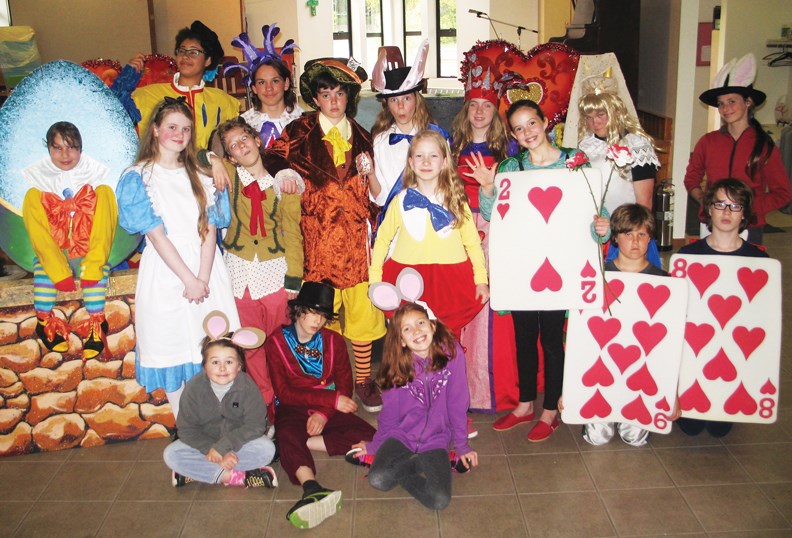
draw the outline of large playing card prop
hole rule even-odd
[[[672,427],[668,418],[674,406],[683,345],[684,315],[688,292],[686,285],[678,279],[634,273],[605,272],[608,283],[602,308],[570,311],[569,316],[563,390],[564,409],[562,414],[564,422],[574,424],[605,422],[626,422],[654,432],[668,433]]]
[[[600,248],[591,235],[591,224],[595,212],[592,194],[598,201],[601,197],[602,181],[599,171],[588,168],[586,172],[563,169],[502,172],[494,180],[499,192],[492,211],[489,245],[491,307],[496,310],[558,310],[594,308],[602,304],[602,280],[599,259]]]
[[[781,264],[775,259],[726,256],[674,255],[671,260],[671,276],[686,279],[689,287],[685,341],[678,389],[682,416],[687,417],[733,422],[772,423],[777,419],[782,312]]]

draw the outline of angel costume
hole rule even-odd
[[[148,242],[141,257],[135,298],[136,352],[136,373],[138,382],[150,392],[160,387],[171,393],[201,370],[200,342],[204,336],[203,320],[212,310],[219,310],[227,315],[231,331],[240,327],[229,274],[216,247],[209,283],[210,295],[201,303],[191,303],[183,297],[184,284],[168,266],[152,244]],[[161,225],[181,258],[195,275],[200,270],[201,240],[197,227],[199,211],[185,168],[169,169],[155,164],[147,167],[136,165],[127,170],[118,182],[119,224],[130,233],[147,234]],[[211,177],[199,175],[206,193],[208,222],[219,228],[227,227],[231,218],[227,191],[216,199]],[[205,240],[214,241],[214,236],[207,234]]]

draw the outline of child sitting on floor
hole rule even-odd
[[[179,438],[166,448],[163,455],[165,462],[172,470],[172,485],[179,488],[192,481],[233,486],[277,488],[277,480],[274,470],[267,465],[272,462],[275,451],[274,442],[265,435],[267,428],[267,410],[257,385],[244,371],[244,348],[257,348],[264,342],[264,333],[255,328],[245,327],[227,335],[229,325],[228,318],[218,311],[212,311],[205,320],[204,325],[207,335],[202,342],[203,370],[188,382],[181,397],[181,405],[177,420]]]

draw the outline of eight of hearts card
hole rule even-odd
[[[779,261],[767,258],[676,254],[671,259],[671,276],[686,279],[689,287],[684,351],[679,383],[680,406],[684,417],[733,422],[772,423],[777,419],[781,336],[782,308],[781,266]]]
[[[602,186],[600,171],[589,169],[584,172],[561,169],[503,172],[496,176],[497,196],[492,212],[489,245],[490,275],[490,303],[494,310],[557,310],[593,308],[602,303],[602,281],[599,258],[600,247],[592,237],[591,227],[595,210],[589,183],[595,198],[599,199]]]
[[[626,422],[654,432],[669,433],[671,429],[670,417],[676,400],[678,378],[682,354],[685,319],[683,315],[687,302],[688,288],[681,280],[668,277],[607,271],[606,275],[605,300],[602,308],[569,311],[563,390],[563,422],[573,424],[608,422]]]

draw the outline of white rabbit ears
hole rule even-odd
[[[755,106],[761,105],[766,100],[766,94],[753,88],[753,83],[757,75],[756,58],[751,52],[738,59],[734,58],[723,66],[713,79],[710,89],[701,94],[700,100],[710,106],[717,107],[717,98],[722,95],[736,93],[751,98]]]
[[[424,284],[422,276],[414,269],[409,267],[402,270],[396,280],[396,286],[386,282],[379,282],[370,285],[368,293],[370,299],[375,306],[381,310],[386,311],[392,311],[396,309],[405,301],[420,305],[426,310],[429,318],[433,320],[437,318],[425,302],[419,300],[424,290]]]
[[[257,328],[251,327],[243,327],[234,331],[229,337],[229,321],[226,315],[217,309],[208,314],[204,320],[203,325],[204,331],[210,340],[228,339],[235,344],[245,349],[254,349],[260,347],[264,342],[266,337],[264,332]]]

